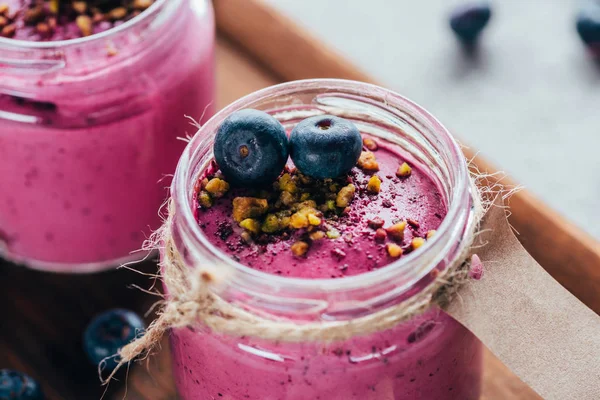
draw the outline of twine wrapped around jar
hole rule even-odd
[[[501,192],[501,188],[475,184],[486,180],[484,175],[474,174],[472,180],[473,214],[475,221],[459,245],[458,255],[445,269],[440,271],[435,279],[419,292],[402,302],[370,314],[343,321],[326,321],[302,322],[254,314],[223,299],[219,294],[236,271],[229,265],[199,265],[192,268],[186,265],[176,246],[171,231],[176,211],[174,200],[167,201],[168,216],[162,227],[153,236],[152,247],[160,247],[162,254],[160,265],[162,281],[169,295],[161,303],[156,318],[144,333],[119,351],[119,364],[104,382],[109,382],[119,368],[140,356],[148,355],[159,342],[166,331],[170,329],[200,324],[217,333],[283,342],[330,342],[346,340],[352,337],[384,331],[423,313],[433,306],[444,308],[451,301],[461,285],[468,280],[472,259],[473,244],[480,230],[480,223],[485,213],[493,202],[493,196]]]

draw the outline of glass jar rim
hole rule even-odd
[[[463,232],[466,227],[474,223],[470,206],[472,199],[472,191],[467,164],[459,145],[446,128],[432,115],[423,108],[410,100],[390,90],[368,83],[338,79],[308,79],[282,83],[259,90],[241,98],[222,109],[201,127],[185,149],[179,161],[171,187],[171,195],[175,202],[175,217],[177,221],[181,218],[195,245],[206,246],[212,254],[219,255],[221,251],[208,241],[194,216],[192,200],[189,196],[187,182],[190,171],[196,166],[192,164],[195,153],[193,144],[203,139],[202,130],[213,128],[228,115],[274,93],[279,96],[292,95],[303,90],[314,89],[333,91],[359,87],[363,94],[376,93],[387,101],[394,99],[418,114],[420,118],[433,126],[437,134],[443,135],[450,144],[458,174],[458,181],[451,197],[448,198],[448,209],[445,217],[433,237],[427,241],[431,244],[422,247],[381,268],[356,275],[333,279],[323,278],[315,279],[279,276],[248,267],[227,257],[220,255],[221,261],[228,263],[236,270],[233,279],[249,284],[253,282],[258,284],[267,282],[274,287],[284,287],[288,289],[302,291],[318,289],[325,292],[351,290],[386,282],[389,277],[399,273],[418,269],[419,259],[423,259],[425,254],[429,254],[435,261],[430,262],[431,268],[411,278],[412,285],[424,277],[444,259],[444,254],[437,256],[432,252],[437,251],[435,244],[457,231]],[[462,220],[463,225],[458,227],[454,226],[457,220]],[[451,242],[443,248],[449,248]]]
[[[68,47],[91,43],[112,37],[118,34],[136,26],[160,12],[165,4],[170,0],[156,0],[148,9],[131,19],[120,25],[99,33],[84,37],[65,40],[49,41],[32,41],[6,38],[0,37],[0,47],[33,50],[44,50]]]

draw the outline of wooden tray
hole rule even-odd
[[[27,372],[41,381],[48,399],[99,399],[103,392],[95,368],[87,363],[82,352],[81,335],[86,324],[94,314],[111,307],[127,307],[143,312],[155,300],[128,285],[150,286],[149,278],[123,270],[88,276],[73,276],[46,274],[0,263],[0,304],[4,304],[0,337],[0,368],[14,368]],[[317,77],[332,77],[375,82],[305,32],[258,0],[215,0],[218,30],[217,49],[218,104],[219,108],[246,94],[281,81]],[[596,312],[600,312],[600,247],[598,243],[523,190],[511,199],[512,212],[511,223],[521,234],[520,239],[528,250],[552,275]],[[146,363],[131,368],[125,387],[125,372],[120,377],[120,381],[111,383],[105,399],[177,399],[171,376],[169,350],[166,341],[161,350]],[[485,367],[482,399],[535,399],[539,397],[501,364],[494,356],[487,352],[485,356]],[[491,172],[495,171],[484,160],[476,158],[478,168]],[[143,267],[149,271],[156,271],[156,264],[148,263]]]

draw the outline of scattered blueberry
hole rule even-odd
[[[583,42],[593,50],[600,53],[600,1],[589,0],[584,2],[577,16],[577,20],[576,25],[578,33]]]
[[[284,127],[272,116],[259,110],[245,109],[233,113],[224,120],[217,132],[214,145],[214,155],[218,165],[228,181],[234,185],[249,187],[269,184],[276,180],[284,168],[288,158],[288,139]]]
[[[466,43],[470,43],[474,42],[487,24],[491,17],[491,6],[486,2],[478,2],[462,5],[452,12],[450,19],[450,25],[452,29],[461,40]]]
[[[117,354],[119,349],[129,343],[141,333],[145,328],[144,321],[135,313],[131,311],[123,309],[113,309],[98,315],[88,325],[84,333],[84,349],[90,361],[95,365],[97,365],[106,358]],[[114,369],[118,363],[117,357],[112,357],[105,361],[105,367],[108,371]]]
[[[328,115],[309,117],[297,124],[290,134],[290,155],[299,171],[308,176],[319,179],[339,177],[349,172],[351,168],[355,166],[362,151],[362,140],[359,130],[352,122],[339,117]]]
[[[2,369],[0,372],[0,400],[42,400],[45,398],[38,382],[29,376],[23,373],[14,370]]]

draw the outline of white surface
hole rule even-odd
[[[485,157],[581,227],[600,240],[600,70],[586,54],[575,31],[574,20],[578,2],[562,0],[507,0],[495,2],[492,19],[482,37],[478,58],[470,59],[464,55],[448,27],[447,14],[456,1],[440,0],[266,0],[272,5],[341,53],[360,68],[387,86],[422,105],[440,119],[463,143],[478,149]]]

